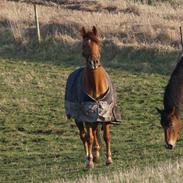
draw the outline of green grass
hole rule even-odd
[[[64,109],[64,91],[66,79],[69,73],[74,70],[79,63],[80,56],[75,53],[64,55],[58,60],[57,58],[55,63],[48,59],[32,59],[20,58],[13,54],[11,59],[7,58],[5,54],[0,59],[0,144],[0,182],[42,182],[62,179],[73,180],[82,176],[92,174],[96,175],[105,173],[109,173],[121,169],[126,170],[136,166],[142,168],[150,165],[155,166],[159,163],[168,160],[174,160],[182,158],[183,151],[182,144],[182,140],[179,141],[175,150],[171,151],[166,150],[163,145],[163,133],[159,121],[159,117],[155,110],[155,106],[162,107],[162,96],[167,80],[175,62],[175,53],[167,54],[155,52],[154,57],[155,61],[148,59],[146,52],[143,54],[136,54],[144,52],[137,50],[133,51],[131,47],[131,53],[126,57],[123,51],[106,63],[107,70],[111,76],[118,93],[118,102],[123,115],[123,120],[120,126],[111,128],[111,147],[114,163],[109,167],[105,167],[105,148],[103,148],[101,159],[99,163],[95,164],[95,168],[91,171],[84,171],[84,153],[81,141],[80,141],[77,128],[73,126],[74,122],[66,120]],[[103,55],[104,60],[110,56]]]
[[[159,34],[153,26],[157,24],[157,19],[148,21],[148,26],[152,27],[152,33],[147,34],[146,21],[141,21],[143,27],[139,29],[145,39],[142,43],[136,42],[132,35],[136,33],[135,26],[139,21],[138,17],[144,15],[145,6],[141,7],[132,6],[119,8],[114,3],[114,7],[103,3],[103,7],[96,4],[92,7],[87,3],[83,4],[71,12],[72,4],[68,3],[68,13],[74,13],[77,9],[82,11],[82,16],[88,15],[87,11],[91,9],[93,16],[86,18],[83,24],[83,19],[79,20],[80,14],[74,19],[67,19],[66,24],[56,20],[59,16],[60,9],[54,11],[58,12],[58,17],[53,14],[53,18],[56,22],[55,28],[51,18],[48,22],[40,15],[44,21],[41,26],[51,30],[59,28],[61,32],[60,41],[55,39],[56,32],[43,38],[41,45],[37,45],[34,38],[32,21],[24,22],[23,15],[31,8],[23,6],[13,13],[9,7],[2,15],[0,34],[0,182],[4,183],[9,182],[49,182],[65,180],[77,180],[82,176],[99,175],[106,174],[111,176],[112,172],[118,176],[118,172],[133,171],[134,166],[141,172],[148,167],[156,167],[163,162],[177,162],[183,159],[182,139],[178,142],[175,150],[171,151],[165,149],[163,133],[155,107],[162,107],[162,101],[164,88],[178,58],[178,45],[170,44],[173,40],[177,43],[176,36],[171,37],[173,28],[168,26],[165,32],[166,20],[176,21],[182,17],[177,17],[168,5],[169,14],[159,20],[158,29],[162,29],[165,40],[157,38]],[[80,39],[79,32],[80,27],[86,23],[89,27],[99,21],[92,19],[102,13],[101,24],[111,8],[111,16],[120,10],[121,14],[140,12],[133,17],[138,22],[131,22],[124,31],[119,19],[119,29],[107,30],[108,24],[111,20],[99,26],[104,38],[102,48],[102,60],[105,67],[111,76],[118,93],[118,102],[123,118],[121,125],[111,127],[111,149],[114,163],[110,167],[105,167],[105,147],[102,148],[101,159],[91,171],[84,171],[84,153],[82,144],[79,137],[78,130],[75,126],[73,121],[68,121],[65,116],[64,109],[64,95],[65,83],[69,73],[82,64],[81,51],[81,44],[76,41]],[[18,41],[11,31],[16,31],[16,25],[23,25],[21,29],[23,41]],[[161,15],[159,10],[155,13],[153,9],[149,9],[149,18],[153,14]],[[18,11],[21,17],[13,19]],[[63,42],[64,35],[70,36]],[[178,4],[181,0],[176,0],[174,5]],[[9,25],[15,21],[14,28]],[[149,34],[149,41],[144,42]],[[128,41],[122,39],[129,36]],[[49,10],[43,9],[43,14]],[[173,3],[173,0],[166,0]]]

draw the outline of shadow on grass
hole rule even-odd
[[[106,65],[115,69],[120,69],[133,73],[140,73],[157,74],[161,74],[166,75],[171,73],[179,58],[180,53],[177,51],[168,51],[151,48],[138,48],[131,46],[125,46],[121,48],[120,48],[115,45],[110,43],[110,46],[105,45],[104,48],[103,53],[103,60],[107,61]]]
[[[80,43],[70,46],[66,44],[62,45],[50,38],[38,45],[35,40],[33,40],[25,45],[26,44],[19,44],[14,41],[12,36],[10,32],[7,31],[0,34],[0,57],[1,59],[17,61],[23,60],[29,62],[40,63],[44,63],[57,65],[61,65],[64,67],[72,67],[72,68],[81,66],[84,63],[81,54],[81,47]],[[120,48],[110,41],[104,41],[102,51],[102,61],[105,66],[114,69],[118,69],[126,71],[133,73],[138,73],[161,74],[166,75],[171,73],[174,67],[177,62],[179,54],[178,51],[164,51],[156,49],[144,48],[137,48],[130,46],[125,46]]]

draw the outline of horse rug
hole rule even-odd
[[[88,95],[87,94],[84,90],[82,84],[83,78],[84,68],[79,68],[70,74],[67,81],[66,85],[65,98],[65,109],[67,116],[73,118],[78,122],[110,122],[114,124],[118,124],[121,120],[121,115],[118,109],[116,101],[116,92],[113,86],[112,85],[111,80],[109,76],[106,71],[106,75],[108,82],[109,88],[105,95],[100,99],[96,100]]]

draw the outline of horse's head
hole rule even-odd
[[[173,149],[175,146],[177,140],[179,139],[181,130],[182,129],[182,125],[180,119],[176,113],[176,110],[174,106],[171,111],[168,112],[164,110],[159,110],[161,109],[156,108],[157,110],[160,114],[161,120],[160,119],[161,125],[164,131],[165,141],[166,145],[165,143],[166,148],[171,149]]]
[[[81,34],[83,38],[82,49],[82,54],[84,58],[85,56],[87,67],[90,69],[96,69],[101,65],[100,60],[100,42],[98,36],[97,30],[95,26],[94,25],[91,31],[86,31],[84,27],[82,27],[81,32]]]

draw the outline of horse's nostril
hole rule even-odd
[[[169,144],[168,147],[169,145],[169,149],[173,149],[173,145]]]
[[[166,147],[168,149],[173,149],[173,145],[169,144],[166,144],[165,148]]]

